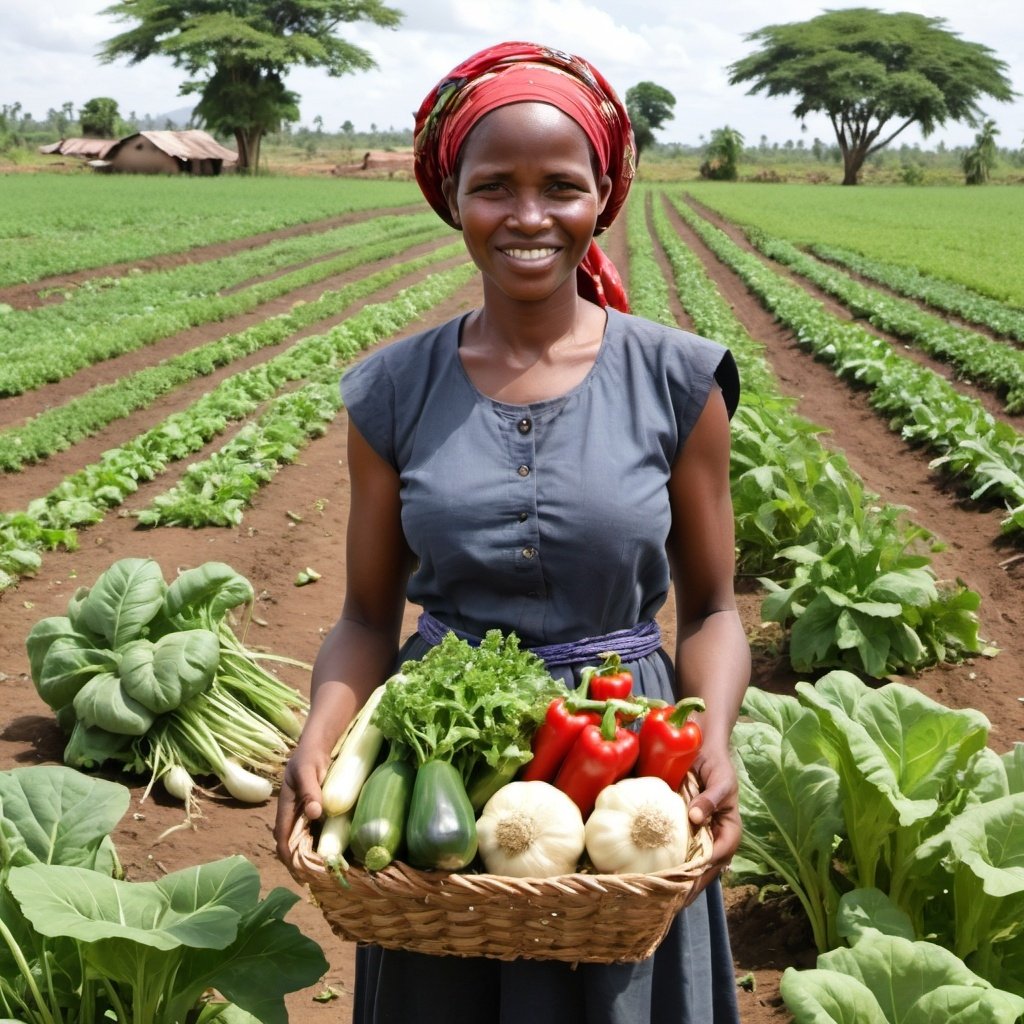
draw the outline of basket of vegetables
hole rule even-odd
[[[375,691],[338,745],[324,784],[325,819],[313,824],[300,818],[291,837],[289,870],[310,892],[334,932],[347,940],[438,955],[608,963],[641,960],[653,953],[710,862],[710,829],[690,827],[687,807],[697,785],[689,769],[700,745],[699,727],[687,717],[696,700],[670,705],[634,696],[615,654],[585,674],[579,690],[570,691],[551,677],[538,657],[519,649],[517,637],[493,631],[474,649],[452,635]]]

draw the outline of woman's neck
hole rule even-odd
[[[529,404],[565,394],[585,378],[597,357],[604,334],[606,315],[601,308],[574,295],[568,301],[537,304],[515,304],[513,309],[501,301],[488,301],[464,322],[460,346],[460,355],[464,368],[478,390],[495,399],[513,404]]]

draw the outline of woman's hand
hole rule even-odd
[[[287,864],[291,858],[289,842],[296,823],[302,814],[310,821],[319,819],[322,813],[322,798],[321,785],[330,762],[330,752],[310,743],[305,748],[301,740],[286,765],[278,798],[277,811],[274,833],[277,856]]]
[[[738,803],[738,784],[737,775],[728,750],[704,747],[692,768],[699,781],[701,791],[691,802],[689,814],[691,823],[695,828],[709,823],[713,839],[713,847],[709,867],[696,882],[688,902],[729,866],[732,858],[739,846],[742,832]]]

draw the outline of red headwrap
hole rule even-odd
[[[587,135],[603,173],[610,177],[613,186],[607,204],[597,220],[597,232],[603,231],[611,223],[626,199],[635,171],[635,145],[627,112],[606,79],[583,58],[529,43],[507,42],[481,51],[453,69],[425,98],[415,118],[415,175],[428,202],[447,224],[454,225],[442,187],[445,180],[454,173],[460,149],[471,129],[484,115],[499,107],[515,102],[538,101],[555,106],[576,121]],[[593,242],[577,273],[579,293],[601,304],[628,311],[628,301],[615,266]]]

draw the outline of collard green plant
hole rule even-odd
[[[119,784],[91,778],[62,766],[41,766],[0,773],[0,837],[4,856],[0,873],[0,1011],[27,1024],[93,1024],[102,1020],[126,1024],[179,1024],[217,1019],[236,1024],[287,1024],[283,995],[314,983],[327,966],[320,948],[283,919],[298,896],[278,887],[261,900],[259,872],[241,855],[173,872],[153,883],[122,880],[110,833],[128,807],[128,790]],[[209,1000],[211,989],[231,1002]]]
[[[815,970],[786,969],[781,982],[782,995],[797,1024],[962,1024],[1014,1024],[1024,1010],[1024,999],[1009,991],[1001,990],[970,970],[956,955],[934,942],[915,940],[910,923],[879,890],[857,890],[842,897],[839,908],[839,930],[851,945],[819,956]]]
[[[925,919],[925,906],[949,885],[938,865],[920,861],[917,848],[966,811],[964,780],[987,741],[989,723],[978,711],[948,709],[903,683],[893,683],[874,689],[847,671],[833,671],[814,684],[798,682],[795,697],[777,697],[754,688],[748,691],[735,733],[744,834],[734,872],[740,880],[781,880],[791,887],[806,908],[819,951],[824,952],[838,944],[835,916],[841,895],[852,889],[879,888],[910,917],[919,936],[936,923]]]

